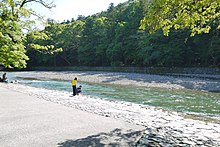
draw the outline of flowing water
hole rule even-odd
[[[167,109],[181,112],[185,112],[193,114],[197,114],[206,116],[210,116],[220,118],[220,93],[215,93],[199,91],[183,89],[180,90],[156,88],[144,88],[128,86],[105,85],[101,84],[81,83],[78,82],[78,85],[83,85],[82,90],[84,95],[93,96],[97,97],[117,100],[126,101],[164,108]],[[19,78],[12,74],[9,79],[18,80],[23,84],[35,87],[50,89],[54,90],[67,91],[72,93],[71,83],[69,81],[47,80],[42,80],[31,78]]]

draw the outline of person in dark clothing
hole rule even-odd
[[[2,77],[1,79],[0,77],[0,82],[7,82],[7,80],[6,73],[4,73]]]
[[[82,90],[82,86],[80,84],[80,86],[76,88],[76,93],[78,96],[80,92],[81,94]]]
[[[4,77],[2,79],[4,80],[2,81],[7,81],[6,73],[4,73],[2,77]]]

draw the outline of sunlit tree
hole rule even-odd
[[[164,35],[168,35],[171,29],[176,29],[174,30],[183,29],[189,29],[191,32],[191,36],[192,36],[196,35],[194,34],[209,33],[210,30],[212,25],[215,25],[217,29],[220,29],[220,0],[150,0],[148,6],[147,11],[145,17],[142,19],[140,28],[145,29],[149,29],[150,32],[154,32],[157,30],[162,29],[164,34]]]
[[[37,12],[36,14],[33,10],[27,8],[27,4],[30,3],[39,3],[43,6],[47,8],[51,8],[55,6],[51,3],[52,2],[41,0],[2,0],[0,3],[0,64],[6,66],[4,67],[12,68],[16,67],[17,68],[22,68],[26,67],[26,60],[28,60],[28,58],[26,54],[25,46],[24,44],[26,40],[26,37],[24,33],[24,30],[30,28],[30,27],[34,22],[27,18],[30,18],[32,14],[33,15],[37,16]],[[40,39],[39,38],[35,36],[41,36],[40,32],[36,33],[32,33],[32,35],[33,39],[36,38]],[[40,46],[34,45],[32,44],[33,48],[36,47],[40,48],[38,47]],[[45,38],[42,39],[46,39],[46,36]]]

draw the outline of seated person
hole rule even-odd
[[[80,86],[76,88],[76,91],[77,95],[82,92],[82,91],[81,87],[82,88],[81,84]]]
[[[5,81],[7,80],[6,73],[4,73],[2,77],[4,78],[2,78],[4,82]]]
[[[2,77],[1,79],[0,77],[0,82],[7,82],[7,80],[6,73],[4,73]]]

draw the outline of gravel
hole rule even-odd
[[[208,122],[184,118],[184,114],[170,111],[166,111],[158,108],[144,105],[118,101],[109,100],[83,95],[73,97],[67,92],[56,91],[30,87],[18,84],[2,84],[2,86],[31,95],[34,95],[41,99],[42,99],[78,109],[92,113],[123,120],[132,123],[144,126],[146,127],[141,138],[136,142],[136,146],[140,147],[145,146],[213,146],[215,147],[220,146],[220,123]],[[123,85],[129,85],[145,87],[155,87],[177,89],[186,88],[198,90],[215,91],[219,91],[219,79],[206,79],[199,77],[179,77],[173,76],[151,75],[144,74],[124,73],[94,72],[77,72],[68,71],[64,72],[41,72],[17,73],[17,76],[21,76],[25,75],[28,77],[32,76],[34,78],[46,78],[64,80],[70,80],[76,76],[81,81],[95,83]]]

